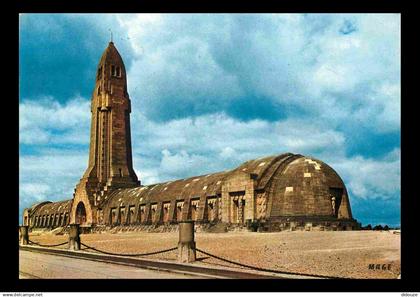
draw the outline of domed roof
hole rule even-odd
[[[336,216],[344,218],[351,218],[351,211],[346,188],[344,183],[338,174],[327,164],[319,160],[309,157],[301,156],[288,164],[272,181],[268,187],[269,199],[272,203],[270,211],[272,216]],[[331,198],[335,199],[337,213],[333,214]]]
[[[224,180],[236,175],[244,173],[250,175],[256,182],[258,188],[264,188],[278,170],[281,165],[285,166],[289,162],[301,157],[301,155],[297,155],[290,153],[286,153],[281,155],[264,157],[244,162],[238,167],[234,169],[205,175],[191,177],[183,179],[161,183],[127,189],[127,188],[115,190],[110,195],[106,196],[99,202],[114,207],[127,204],[134,205],[140,203],[169,201],[175,198],[178,199],[197,198],[203,195],[210,196],[216,196],[221,194],[221,188]]]
[[[210,197],[221,197],[223,184],[228,181],[244,174],[254,180],[255,190],[258,196],[264,192],[268,199],[267,212],[271,217],[282,216],[309,216],[328,217],[339,216],[345,218],[351,218],[350,206],[348,202],[347,193],[344,183],[335,171],[325,163],[316,159],[296,154],[287,153],[274,156],[263,157],[245,162],[233,170],[198,176],[167,182],[132,188],[117,189],[99,200],[100,208],[115,208],[121,206],[136,206],[140,204],[164,202],[179,200],[199,198],[203,196]],[[331,195],[337,196],[337,214],[333,213],[331,205]]]

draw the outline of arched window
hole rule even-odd
[[[121,77],[121,68],[122,67],[118,66],[111,65],[111,76],[116,77]]]
[[[76,208],[76,216],[75,220],[76,224],[78,224],[82,225],[86,223],[86,210],[84,205],[83,202],[79,202]]]

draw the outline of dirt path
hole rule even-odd
[[[400,234],[394,234],[389,231],[294,231],[290,231],[273,233],[235,232],[223,233],[196,233],[196,243],[198,248],[215,255],[238,262],[259,267],[286,271],[344,277],[365,278],[397,278],[400,273]],[[121,253],[139,253],[160,250],[175,247],[178,241],[178,233],[126,233],[104,234],[81,234],[81,240],[87,244],[106,251]],[[46,244],[55,244],[68,240],[66,235],[57,235],[44,234],[29,237],[34,241]],[[206,256],[198,252],[197,256],[202,263],[215,264],[223,266],[236,266]],[[165,254],[154,255],[148,257],[157,259],[176,260],[177,252],[173,251]],[[376,270],[369,269],[369,264],[390,264],[390,270]]]

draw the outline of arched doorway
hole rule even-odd
[[[75,223],[77,224],[84,225],[86,222],[86,210],[84,205],[83,202],[79,202],[77,206],[76,211]]]

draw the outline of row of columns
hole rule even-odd
[[[79,224],[70,224],[69,237],[69,246],[68,246],[70,250],[80,250],[80,229]],[[20,226],[20,244],[23,245],[28,245],[29,243],[29,227],[27,226]]]
[[[184,263],[190,263],[196,261],[196,252],[195,247],[196,247],[194,235],[194,221],[184,221],[179,223],[179,230],[178,253],[178,261]],[[70,224],[69,237],[69,244],[68,246],[69,250],[80,250],[81,246],[80,235],[80,228],[79,224]],[[29,245],[29,237],[28,226],[20,226],[20,245]]]
[[[137,211],[131,212],[131,207],[127,206],[122,206],[111,209],[111,212],[109,216],[109,224],[120,224],[122,225],[139,223],[144,224],[155,224],[179,222],[186,220],[200,221],[216,219],[221,219],[218,214],[219,204],[221,203],[221,199],[217,197],[211,198],[205,196],[198,199],[187,199],[183,201],[178,201],[174,200],[168,203],[159,202],[140,205],[137,207]],[[210,200],[213,213],[211,218],[205,214],[210,211],[208,204]],[[178,202],[182,202],[183,206],[179,215],[178,213]],[[165,214],[165,206],[169,205],[168,212]],[[115,216],[113,216],[112,211],[115,211]],[[122,215],[123,210],[126,214]],[[193,204],[198,205],[199,206],[194,206]],[[133,215],[135,219],[133,220]]]
[[[27,224],[24,225],[29,225],[35,228],[40,227],[56,227],[65,226],[68,222],[68,213],[60,213],[62,214],[50,215],[38,216],[32,217]]]

